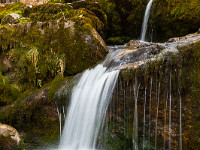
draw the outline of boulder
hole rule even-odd
[[[18,22],[21,17],[19,14],[15,13],[11,13],[9,14],[2,20],[2,24],[14,24]]]
[[[0,122],[0,149],[3,150],[8,150],[19,149],[23,149],[23,143],[19,134],[16,129],[8,125],[4,124],[1,124]]]

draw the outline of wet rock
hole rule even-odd
[[[2,20],[2,24],[14,24],[18,22],[21,17],[19,14],[15,13],[11,13],[9,14]]]
[[[19,134],[16,129],[8,125],[4,124],[1,124],[0,122],[0,149],[3,150],[8,150],[19,149],[23,149],[23,144],[21,143],[23,143]]]

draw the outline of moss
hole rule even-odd
[[[188,132],[184,133],[187,135],[187,139],[185,139],[184,146],[188,149],[198,149],[199,141],[195,140],[200,136],[200,132],[198,129],[199,124],[200,120],[200,116],[198,112],[199,112],[200,103],[199,99],[200,99],[199,95],[200,87],[200,58],[200,50],[199,52],[200,46],[200,42],[197,42],[197,43],[190,45],[186,47],[179,48],[180,53],[181,57],[182,67],[182,71],[180,77],[181,85],[184,96],[187,95],[187,98],[190,103],[192,108],[192,109],[188,112],[192,114],[189,119],[191,124],[190,123],[191,127],[186,129]],[[188,141],[189,145],[187,143]]]
[[[36,5],[31,8],[30,7],[26,7],[24,10],[23,14],[25,17],[29,17],[31,20],[32,21],[43,21],[60,19],[60,18],[64,16],[62,15],[68,14],[68,12],[71,8],[67,4],[63,5],[59,4],[49,3],[48,4]]]
[[[104,11],[103,11],[99,5],[99,4],[92,2],[80,1],[78,2],[73,2],[72,5],[74,9],[85,8],[89,10],[95,14],[103,23],[104,24],[106,25],[107,23],[107,16]]]
[[[73,18],[81,17],[83,19],[88,23],[100,33],[103,33],[104,27],[104,23],[91,11],[84,8],[79,8],[81,9],[73,10],[69,11],[69,13],[68,17]]]
[[[23,148],[23,144],[22,146],[20,142],[20,144],[19,147],[16,142],[17,141],[12,140],[12,138],[10,137],[6,137],[0,136],[0,149],[3,150],[23,150],[24,146]]]
[[[24,143],[31,143],[32,145],[36,145],[38,146],[47,144],[51,143],[52,144],[57,142],[59,137],[59,123],[57,115],[57,112],[55,108],[57,107],[54,102],[50,103],[44,99],[39,98],[40,96],[36,95],[41,91],[38,91],[25,98],[21,99],[16,103],[14,103],[5,107],[1,107],[0,110],[0,118],[1,122],[7,124],[11,125],[16,128],[19,132],[22,132],[26,134],[23,134],[22,138],[25,139]],[[46,96],[48,95],[46,89],[48,88],[41,89],[42,92],[46,93],[45,97]],[[20,146],[23,147],[23,141]]]
[[[156,0],[153,4],[149,23],[149,27],[154,30],[155,40],[160,40],[158,39],[159,37],[161,41],[167,39],[171,37],[187,35],[187,34],[195,32],[199,29],[200,24],[198,20],[200,19],[198,14],[200,13],[200,9],[199,7],[200,3],[198,0],[190,1],[175,0],[175,1],[170,0],[166,1],[160,1]],[[191,27],[191,23],[193,24]]]
[[[6,6],[4,10],[0,12],[0,23],[6,16],[7,15],[10,13],[19,13],[17,14],[22,15],[22,11],[25,6],[26,5],[20,2],[16,2],[18,3],[15,3],[7,5]]]
[[[10,83],[9,79],[5,76],[4,77],[1,73],[0,76],[0,94],[1,92],[0,97],[0,106],[2,106],[10,104],[16,100],[18,98],[19,94],[19,90],[17,86],[15,85],[10,84]]]
[[[48,93],[48,99],[50,103],[52,100],[54,100],[54,95],[59,88],[60,88],[64,81],[64,77],[61,75],[57,75],[53,81],[51,82],[50,87]]]
[[[110,37],[112,38],[108,38],[106,41],[107,44],[112,45],[122,45],[126,43],[130,40],[130,37]]]

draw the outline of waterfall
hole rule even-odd
[[[59,149],[76,150],[85,149],[83,150],[90,149],[95,149],[96,144],[98,135],[101,125],[104,120],[108,106],[110,100],[118,77],[119,71],[117,70],[108,72],[106,66],[105,68],[102,64],[98,64],[95,68],[90,70],[86,70],[83,74],[78,83],[74,88],[72,93],[71,100],[65,122],[65,124],[60,143]]]
[[[142,26],[141,35],[141,41],[145,41],[146,32],[147,30],[149,17],[150,15],[150,11],[153,1],[154,0],[150,0],[146,8],[144,17]]]

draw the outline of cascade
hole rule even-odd
[[[157,100],[157,105],[156,118],[156,123],[155,136],[155,149],[157,149],[157,129],[158,125],[157,127],[158,122],[158,118],[159,108],[159,104],[160,98],[159,100],[160,90],[160,81],[158,87]]]
[[[168,106],[167,108],[168,104],[167,101],[168,103],[168,91],[167,93],[165,101],[165,102],[164,106],[165,104],[164,109],[164,128],[163,126],[164,130],[164,147],[165,149],[166,142],[165,137],[166,139],[166,132],[167,118],[167,110]]]
[[[113,90],[118,77],[119,71],[117,70],[109,72],[106,67],[101,64],[92,69],[85,71],[79,81],[77,85],[74,87],[71,98],[71,102],[69,106],[64,128],[61,139],[59,147],[61,149],[68,149],[72,150],[83,149],[95,149],[97,137],[102,123],[105,116],[110,98],[111,100]]]
[[[172,93],[171,88],[172,88],[171,83],[171,72],[170,74],[170,78],[169,85],[170,83],[169,88],[169,92],[170,90],[169,97],[169,150],[171,150],[171,142],[172,134],[171,121],[171,111],[172,103],[171,105],[172,100],[172,96],[171,91]]]
[[[144,94],[145,96],[144,101],[145,99],[144,104],[144,114],[143,127],[143,150],[145,149],[146,145],[145,133],[145,129],[146,125],[145,126],[146,122],[146,117],[145,119],[146,115],[146,99],[147,95],[146,97],[147,87],[145,87],[145,91]]]
[[[62,127],[62,119],[61,114],[58,108],[57,107],[57,111],[59,120],[60,134],[60,138],[61,137]]]
[[[179,143],[179,150],[180,150],[184,149],[182,147],[182,100],[180,90],[178,90],[178,92],[180,96],[180,103],[179,108],[180,109],[179,112],[180,117],[179,115],[180,119],[179,129],[180,127],[179,131],[180,129],[179,133],[180,131],[179,135],[180,133]]]
[[[134,91],[134,96],[135,106],[134,117],[134,121],[133,136],[133,148],[134,150],[138,150],[138,107],[137,109],[138,96],[140,85],[140,84],[138,85],[137,81],[137,77],[135,76]]]
[[[152,77],[150,80],[150,92],[149,105],[149,139],[148,139],[150,142],[151,138],[151,107],[152,109],[151,105],[152,101],[151,103],[152,89]],[[150,148],[150,143],[149,141],[148,148],[149,150]]]
[[[144,41],[145,41],[145,38],[148,25],[149,15],[150,17],[150,12],[153,1],[154,0],[150,0],[146,8],[144,17],[142,26],[141,35],[141,39],[139,40]]]

